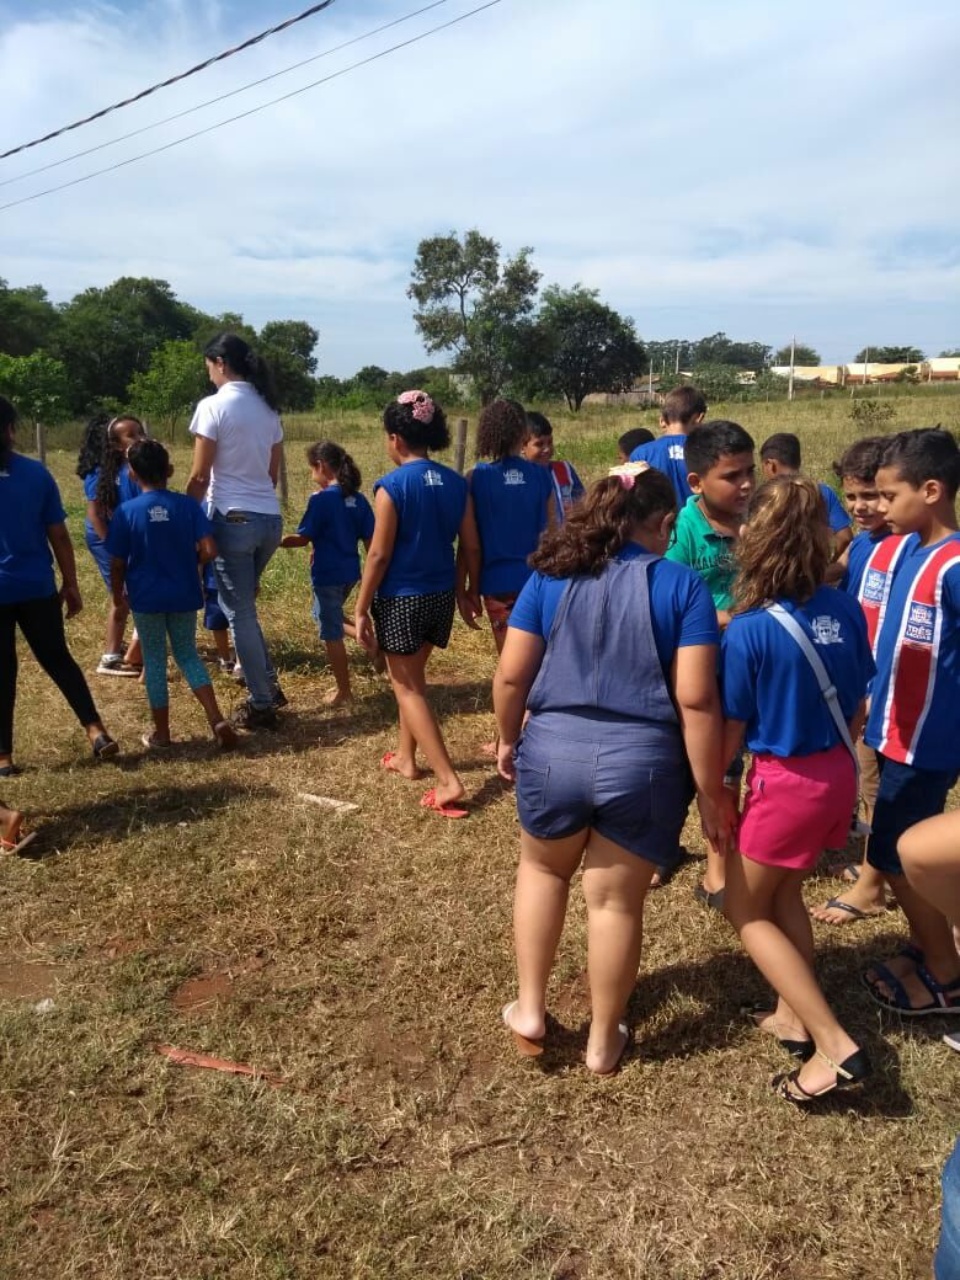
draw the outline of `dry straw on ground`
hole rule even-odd
[[[97,680],[96,697],[126,752],[117,766],[94,766],[53,689],[23,657],[17,730],[23,777],[3,785],[4,798],[31,812],[42,832],[35,858],[0,863],[0,1276],[98,1279],[412,1277],[662,1280],[881,1280],[927,1276],[938,1216],[937,1174],[960,1119],[955,1058],[939,1041],[940,1019],[916,1027],[880,1016],[858,984],[867,959],[897,946],[901,917],[817,932],[824,986],[879,1068],[869,1090],[805,1115],[774,1099],[766,1080],[786,1065],[776,1047],[737,1019],[738,1004],[764,991],[724,923],[692,903],[697,863],[649,901],[647,949],[632,1008],[638,1032],[637,1052],[619,1077],[599,1083],[580,1067],[587,1012],[582,911],[576,893],[553,984],[551,1048],[539,1067],[516,1059],[497,1019],[513,988],[510,911],[517,833],[514,804],[477,751],[490,734],[491,638],[458,627],[450,650],[435,661],[437,706],[474,803],[469,821],[445,824],[417,806],[420,789],[376,768],[392,740],[393,700],[363,657],[354,657],[355,705],[326,712],[319,697],[329,685],[309,615],[306,553],[280,551],[263,587],[263,614],[291,704],[279,733],[251,738],[236,757],[219,756],[182,681],[173,680],[173,728],[185,745],[161,761],[135,746],[147,719],[141,690],[132,682]],[[757,437],[795,425],[819,475],[848,436],[847,403],[729,408]],[[82,546],[79,487],[66,452],[50,459],[69,501],[88,608],[69,628],[76,655],[92,671],[101,641],[103,591]],[[617,434],[650,414],[561,420],[559,449],[594,475],[611,460]],[[354,419],[290,424],[299,441],[330,434],[356,453],[369,483],[383,466],[378,424]],[[172,1065],[154,1050],[163,1043],[252,1065],[285,1081],[281,1085]],[[960,399],[924,395],[897,401],[899,425],[957,424]],[[308,490],[297,441],[290,444],[291,528]],[[303,799],[303,793],[350,801],[358,811],[336,814]],[[836,883],[812,880],[807,896],[821,900]],[[184,447],[174,457],[181,478],[189,461]],[[225,702],[240,696],[218,676]],[[693,823],[685,843],[701,848]]]

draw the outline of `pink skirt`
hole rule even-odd
[[[758,863],[792,869],[811,870],[825,848],[844,848],[857,798],[856,770],[850,753],[842,743],[828,750],[811,755],[780,758],[767,754],[755,755],[747,776],[747,792],[739,832],[739,849],[742,855]]]

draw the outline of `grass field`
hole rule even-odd
[[[738,1005],[765,990],[724,922],[692,903],[699,862],[649,899],[646,952],[633,1003],[638,1047],[619,1076],[599,1082],[581,1068],[588,1010],[582,904],[575,893],[551,992],[554,1034],[540,1066],[516,1060],[498,1016],[514,989],[509,916],[518,833],[513,801],[477,750],[491,735],[492,640],[457,625],[450,649],[434,661],[437,709],[475,809],[468,822],[444,823],[417,806],[422,788],[381,772],[376,762],[394,739],[390,690],[356,654],[354,707],[325,712],[319,697],[330,686],[309,614],[307,554],[279,551],[264,581],[261,612],[291,705],[279,732],[250,738],[239,755],[222,757],[207,740],[202,715],[178,676],[172,683],[172,729],[185,743],[167,759],[148,758],[137,744],[149,717],[139,686],[91,677],[105,721],[126,750],[116,766],[94,764],[55,689],[22,657],[16,757],[28,770],[0,791],[40,827],[35,857],[0,861],[0,1276],[100,1280],[456,1277],[460,1280],[889,1280],[928,1277],[939,1211],[938,1172],[960,1123],[957,1059],[940,1041],[941,1019],[914,1026],[881,1015],[858,983],[868,958],[893,951],[904,926],[898,915],[838,929],[817,925],[822,978],[831,999],[879,1067],[869,1090],[805,1115],[776,1100],[766,1081],[788,1063],[738,1018]],[[821,476],[853,432],[846,400],[727,407],[759,440],[778,428],[800,433],[809,470]],[[299,443],[330,435],[354,452],[368,483],[384,468],[380,425],[357,416],[289,422],[290,529],[299,519],[309,482]],[[105,596],[82,542],[82,501],[73,458],[52,436],[50,462],[69,508],[87,608],[68,628],[75,654],[89,672],[100,654]],[[560,453],[593,477],[614,459],[616,435],[656,415],[604,413],[554,419]],[[897,400],[893,429],[937,422],[960,428],[960,398],[926,391]],[[280,1083],[173,1065],[155,1051],[163,1043],[252,1065]],[[356,803],[356,812],[336,814],[301,798],[307,793]],[[811,902],[835,891],[835,882],[810,881]],[[190,458],[185,444],[173,454],[181,482]],[[694,823],[687,824],[686,846],[701,849]],[[226,705],[240,695],[218,676]]]

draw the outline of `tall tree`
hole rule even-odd
[[[16,288],[9,288],[6,281],[0,278],[0,351],[13,356],[25,356],[50,345],[59,322],[59,317],[55,307],[49,300],[45,289],[39,285]]]
[[[166,424],[173,440],[176,426],[192,411],[198,400],[208,392],[208,380],[201,354],[193,340],[175,339],[166,342],[153,353],[148,370],[133,375],[128,391],[132,407],[152,421]]]
[[[472,378],[484,405],[494,399],[518,368],[532,327],[530,320],[541,275],[530,262],[531,248],[521,248],[516,256],[501,263],[499,243],[475,230],[467,231],[461,241],[454,232],[422,240],[418,247],[408,294],[419,306],[413,317],[428,352],[453,351],[453,369]]]
[[[562,394],[570,408],[577,412],[588,394],[599,391],[620,391],[628,389],[646,366],[644,348],[637,338],[633,323],[599,300],[598,292],[578,284],[566,291],[555,285],[545,290],[536,326],[535,346],[543,390],[550,394]]]
[[[758,370],[770,363],[771,347],[759,342],[737,342],[729,339],[725,333],[720,332],[700,339],[693,346],[693,367],[695,371],[702,366],[726,365],[745,370]]]
[[[922,350],[916,347],[908,346],[870,346],[860,350],[854,358],[854,363],[861,363],[867,360],[872,363],[881,363],[894,364],[899,363],[910,364],[921,363],[924,357]]]
[[[62,363],[42,352],[38,351],[25,356],[11,356],[0,353],[0,392],[13,402],[22,416],[26,419],[47,424],[55,423],[68,415],[69,387],[66,371]]]
[[[821,365],[821,358],[818,352],[811,347],[801,343],[797,343],[793,350],[789,344],[777,350],[772,356],[771,363],[775,366],[789,366],[791,362],[791,356],[792,350],[795,365],[812,367]]]
[[[257,343],[258,349],[271,366],[279,405],[285,410],[304,410],[312,407],[316,394],[314,376],[317,365],[316,348],[319,338],[318,331],[303,320],[269,321],[261,330]]]

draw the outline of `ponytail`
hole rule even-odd
[[[205,358],[212,361],[221,360],[231,372],[251,384],[268,406],[275,411],[279,408],[271,369],[266,361],[250,347],[248,343],[236,334],[226,332],[218,335],[206,344],[203,353]]]
[[[360,489],[362,480],[361,473],[351,456],[339,445],[331,441],[323,441],[308,447],[306,456],[310,465],[316,467],[323,463],[336,475],[336,480],[344,497],[353,497]]]

